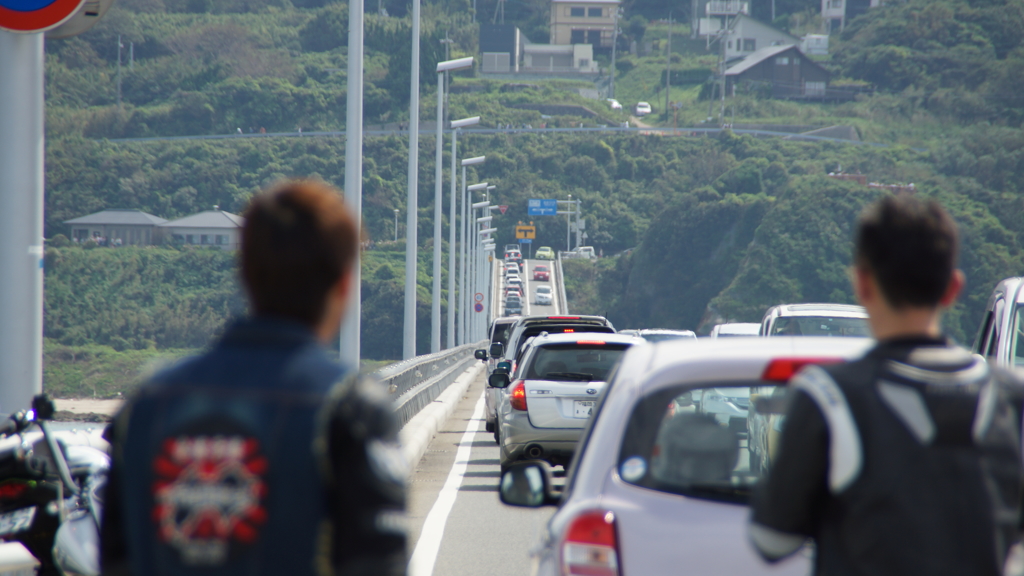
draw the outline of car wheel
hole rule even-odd
[[[485,430],[488,432],[495,432],[495,423],[490,421],[486,421],[485,424]]]

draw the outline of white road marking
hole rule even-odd
[[[482,393],[458,447],[454,462],[449,474],[434,504],[426,517],[418,540],[407,569],[410,576],[432,576],[438,553],[443,537],[446,522],[455,502],[466,472],[471,454],[472,444],[479,425],[483,420],[485,401]]]

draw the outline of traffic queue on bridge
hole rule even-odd
[[[947,223],[916,204],[882,204],[863,215],[852,279],[861,306],[827,303],[788,303],[766,309],[760,323],[721,323],[700,339],[693,331],[644,328],[617,330],[605,317],[580,315],[508,315],[492,322],[489,349],[475,352],[487,364],[486,427],[500,448],[499,497],[506,505],[523,507],[558,506],[532,553],[535,575],[770,574],[1021,574],[1024,568],[1020,537],[1022,472],[1020,434],[1024,392],[1020,378],[1001,369],[1024,364],[1024,278],[1009,278],[993,291],[972,355],[942,335],[938,315],[953,302],[963,282],[947,237],[916,247],[930,263],[946,261],[931,275],[910,273],[913,249],[893,257],[880,247],[892,222],[926,236]]]

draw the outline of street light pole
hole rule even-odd
[[[418,234],[418,158],[419,112],[420,28],[420,0],[412,0],[412,39],[409,141],[407,212],[407,242],[406,249],[403,340],[403,359],[409,359],[416,356],[417,293],[416,289]]]
[[[394,239],[397,244],[398,236],[398,217],[399,211],[398,209],[394,209],[394,217],[395,215],[394,224]]]
[[[479,116],[463,119],[452,122],[451,179],[450,206],[449,215],[449,247],[448,270],[448,313],[447,348],[451,349],[455,346],[456,338],[456,311],[459,300],[456,296],[456,261],[457,195],[457,170],[456,166],[457,150],[457,137],[460,129],[464,127],[477,124],[480,120]],[[463,296],[460,291],[459,297]]]
[[[467,57],[459,59],[441,62],[436,65],[437,81],[436,141],[434,216],[433,276],[432,283],[431,344],[431,353],[439,352],[441,345],[441,255],[443,200],[442,183],[443,124],[444,76],[446,72],[463,69],[472,68],[474,57]]]
[[[618,31],[619,25],[618,20],[620,13],[620,8],[615,8],[612,55],[611,61],[609,98],[615,98],[615,83],[616,63],[617,41]]]
[[[361,238],[358,229],[361,225],[362,185],[363,105],[363,0],[356,0],[350,3],[349,18],[348,77],[346,123],[345,201],[357,225],[357,236]],[[352,282],[348,298],[347,309],[342,326],[339,352],[341,361],[352,369],[359,370],[361,355],[361,258],[358,250],[352,273]]]
[[[471,227],[469,223],[469,190],[478,190],[480,185],[467,186],[466,170],[467,166],[479,164],[485,161],[485,155],[461,160],[463,185],[462,198],[462,223],[460,281],[460,344],[470,343],[469,334],[470,325],[469,323],[471,303],[470,285],[471,281],[469,270],[471,266],[471,246],[469,239]]]

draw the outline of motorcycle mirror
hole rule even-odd
[[[32,402],[32,408],[36,420],[51,420],[53,417],[56,411],[54,403],[50,397],[45,393],[34,396]]]

